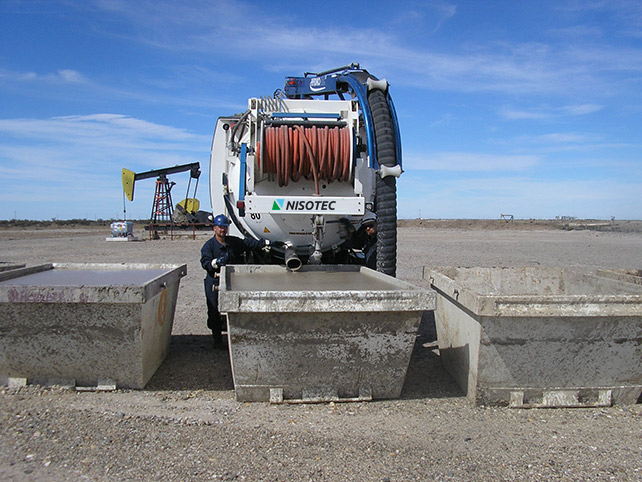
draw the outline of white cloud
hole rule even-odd
[[[607,21],[611,28],[616,29],[619,34],[639,38],[642,34],[641,30],[642,26],[642,4],[636,0],[619,0],[597,1],[573,0],[575,1],[561,2],[555,7],[560,10],[566,10],[578,13],[597,11],[602,18]]]
[[[541,171],[554,164],[559,172],[589,155],[599,167],[607,147],[636,142],[631,126],[640,107],[639,83],[642,76],[642,47],[614,30],[622,25],[593,21],[593,13],[582,17],[581,1],[569,28],[552,30],[549,25],[565,27],[573,14],[535,30],[515,33],[519,25],[507,25],[487,17],[465,31],[456,21],[464,10],[439,0],[397,4],[388,17],[370,11],[366,21],[355,23],[352,16],[328,8],[317,16],[271,3],[251,1],[89,0],[85,2],[63,2],[64,9],[81,9],[91,21],[82,38],[99,41],[117,53],[126,43],[130,62],[127,76],[122,75],[120,65],[85,63],[82,54],[69,64],[55,57],[70,52],[53,51],[47,64],[1,62],[0,81],[9,101],[18,93],[8,112],[35,112],[41,107],[61,116],[44,119],[0,119],[0,177],[15,184],[11,191],[3,186],[5,199],[20,199],[20,186],[41,190],[55,182],[58,197],[80,179],[84,193],[113,182],[110,192],[119,200],[120,167],[138,171],[195,161],[207,162],[211,133],[204,136],[170,125],[187,126],[198,115],[200,124],[212,123],[214,116],[244,110],[247,96],[268,94],[282,85],[282,73],[297,74],[306,71],[318,71],[355,61],[391,82],[394,97],[400,92],[401,117],[411,118],[424,129],[448,123],[457,134],[434,140],[431,153],[420,149],[437,130],[404,136],[404,169],[422,177],[461,177],[461,183],[421,184],[409,195],[420,196],[433,187],[441,203],[481,209],[487,195],[495,210],[506,199],[528,198],[533,206],[547,201],[534,192],[539,188],[555,202],[571,184],[513,179],[509,175],[546,175]],[[486,116],[495,109],[506,120],[547,120],[550,127],[543,131],[526,122],[499,122]],[[603,10],[640,13],[633,3],[615,0],[613,10],[604,7],[610,2],[598,2]],[[503,139],[489,139],[506,154],[490,154],[488,132]],[[625,150],[629,160],[639,157],[640,145]],[[550,12],[555,6],[543,5],[541,19],[561,12]],[[405,13],[411,19],[406,30],[396,23]],[[579,199],[589,186],[586,182],[573,191]],[[455,190],[448,202],[442,185]],[[500,184],[514,182],[524,193]],[[92,115],[62,115],[79,112],[103,112]],[[135,117],[104,112],[136,112]],[[484,15],[491,15],[493,7],[484,7]],[[628,170],[621,179],[635,179]],[[471,174],[481,179],[465,183]],[[497,186],[491,181],[486,176],[497,176]],[[143,119],[173,119],[151,122]],[[583,152],[562,155],[571,150]]]
[[[115,217],[122,209],[121,169],[125,167],[137,172],[200,161],[202,171],[207,171],[210,137],[197,135],[172,126],[158,124],[124,115],[99,113],[100,114],[57,117],[46,119],[0,119],[0,176],[4,180],[0,198],[11,212],[4,215],[11,217],[17,206],[19,216],[34,219],[50,218],[59,214],[65,218],[90,216]],[[145,200],[152,199],[154,182],[137,186],[136,201],[127,206],[135,218],[144,218],[149,215],[149,207]],[[78,215],[70,214],[73,205],[84,211]]]
[[[603,33],[602,28],[596,26],[582,25],[573,25],[565,27],[549,29],[547,32],[552,35],[562,37],[573,39],[582,39],[592,37],[600,37]]]
[[[456,15],[457,11],[457,6],[453,4],[442,2],[432,2],[421,4],[414,4],[399,9],[396,15],[393,15],[393,22],[400,28],[407,30],[411,28],[419,28],[423,31],[429,31],[433,34],[439,31],[444,24]]]
[[[67,69],[60,69],[54,72],[42,73],[37,73],[32,71],[22,72],[11,71],[4,69],[0,69],[0,78],[8,81],[20,83],[25,82],[32,83],[36,82],[40,83],[57,84],[77,84],[89,82],[88,81],[85,76],[77,70]]]
[[[511,120],[536,120],[545,119],[551,117],[550,113],[544,112],[538,109],[534,110],[520,110],[509,107],[502,107],[499,112],[499,113],[503,118]]]
[[[504,118],[510,120],[537,120],[588,115],[599,111],[603,109],[603,105],[589,103],[587,104],[566,105],[557,107],[546,106],[542,106],[531,109],[517,109],[507,106],[500,108],[498,113]]]
[[[174,76],[162,78],[136,78],[122,85],[119,78],[110,83],[97,82],[76,70],[62,69],[55,72],[42,73],[30,72],[20,72],[0,69],[0,79],[28,90],[34,98],[44,98],[57,100],[66,99],[72,102],[82,101],[93,104],[96,100],[116,99],[148,103],[157,105],[164,104],[178,105],[190,108],[199,107],[224,108],[233,112],[242,111],[245,107],[243,102],[228,101],[223,99],[209,89],[205,90],[205,94],[195,92],[189,89],[194,85],[203,86],[234,82],[239,83],[242,78],[239,74],[230,74],[197,66],[184,66],[174,67]],[[189,96],[184,93],[189,90]]]
[[[497,176],[492,178],[462,178],[433,181],[427,180],[429,188],[422,183],[423,177],[408,178],[400,180],[398,194],[399,217],[413,218],[417,216],[419,208],[423,217],[430,218],[499,218],[501,213],[509,213],[518,218],[553,218],[559,215],[568,215],[583,218],[598,218],[607,219],[613,216],[620,219],[637,219],[639,212],[631,200],[637,198],[642,190],[642,182],[622,182],[614,180],[533,179]]]
[[[433,128],[438,126],[447,125],[451,122],[453,118],[453,114],[446,114],[441,117],[441,118],[436,120],[432,122],[428,125],[428,128]]]
[[[130,35],[126,40],[176,52],[182,51],[208,57],[210,62],[231,58],[248,61],[258,69],[273,71],[276,65],[292,67],[287,71],[323,70],[333,65],[341,65],[357,60],[372,71],[390,73],[387,77],[398,85],[408,85],[421,89],[468,92],[496,92],[504,94],[528,94],[593,92],[598,95],[616,95],[622,91],[622,83],[635,83],[642,73],[642,48],[598,42],[577,44],[563,39],[547,37],[549,41],[513,42],[497,33],[486,42],[458,42],[445,47],[417,41],[406,29],[399,29],[396,20],[403,15],[425,20],[437,30],[445,30],[445,23],[457,14],[457,5],[444,2],[413,3],[400,6],[397,13],[378,25],[354,23],[351,18],[328,14],[310,19],[300,12],[274,8],[273,4],[236,1],[193,2],[97,0],[91,6],[75,5],[78,9],[91,8],[112,16],[128,27],[119,36]],[[537,113],[516,113],[514,118],[539,118]],[[620,3],[624,11],[630,11],[639,18],[639,9]],[[613,83],[613,73],[621,75],[619,85]],[[579,24],[578,30],[590,28]],[[106,35],[118,35],[111,30]]]
[[[177,149],[192,150],[195,143],[208,143],[208,137],[192,134],[183,129],[154,123],[119,114],[99,113],[101,114],[63,116],[46,119],[0,119],[0,132],[18,138],[32,138],[41,141],[52,141],[67,145],[92,143],[96,146],[125,147],[131,147],[133,142],[139,142],[138,147],[147,149],[155,145],[172,145]]]
[[[425,154],[420,155],[412,154],[404,154],[403,163],[404,170],[425,170],[479,172],[500,171],[521,171],[532,168],[538,164],[539,160],[538,156],[530,155],[506,155],[486,154],[474,152],[443,152],[439,153]]]
[[[562,106],[561,111],[568,115],[573,116],[578,116],[585,115],[597,112],[603,109],[603,105],[593,104],[582,104],[578,105],[574,105]]]
[[[593,134],[587,134],[567,132],[565,133],[557,132],[559,133],[552,133],[537,135],[520,136],[517,140],[518,143],[554,144],[570,144],[587,143],[589,142],[594,144],[601,139],[601,136]]]
[[[508,140],[504,140],[501,144],[507,145],[519,152],[525,151],[537,155],[543,155],[547,153],[579,152],[588,152],[590,156],[603,155],[613,157],[608,153],[619,152],[632,152],[638,155],[641,147],[640,143],[617,142],[609,139],[604,133],[586,132],[550,132],[545,134],[527,135],[520,135]]]
[[[83,75],[79,72],[75,70],[66,69],[62,69],[57,71],[59,78],[66,82],[71,83],[81,83],[86,81]]]

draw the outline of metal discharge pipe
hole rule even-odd
[[[298,257],[294,248],[291,244],[287,244],[285,250],[284,258],[286,267],[292,271],[296,271],[300,269],[302,265],[300,258]]]

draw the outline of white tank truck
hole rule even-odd
[[[269,239],[271,243],[270,255],[259,262],[285,264],[290,270],[298,270],[302,264],[341,264],[359,261],[346,241],[345,219],[358,228],[362,219],[376,213],[378,228],[377,270],[394,277],[396,272],[396,179],[402,173],[400,132],[387,81],[378,79],[354,63],[348,66],[318,73],[305,73],[303,77],[286,77],[284,90],[279,89],[269,98],[249,98],[247,112],[218,118],[212,144],[210,166],[210,193],[214,216],[224,212],[232,221],[231,234]]]

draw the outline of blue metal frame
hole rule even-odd
[[[286,83],[284,89],[287,96],[291,98],[303,95],[319,95],[332,94],[337,92],[337,74],[327,75],[311,77],[290,77],[286,78]]]
[[[363,83],[353,74],[356,70],[345,69],[341,72],[332,71],[332,73],[317,75],[309,77],[287,77],[284,90],[288,98],[301,98],[311,96],[329,95],[348,92],[344,89],[339,89],[338,83],[342,82],[348,84],[361,106],[364,118],[368,149],[368,154],[372,168],[379,169],[379,164],[375,147],[376,143],[373,120],[368,98],[367,86]],[[402,166],[400,129],[394,104],[390,95],[386,92],[386,97],[394,125],[396,144],[396,154],[397,162]],[[358,72],[366,72],[359,68]],[[300,117],[302,115],[294,115]]]
[[[247,147],[246,143],[241,143],[240,160],[240,175],[239,186],[238,201],[244,201],[246,190],[246,182],[247,160]]]
[[[374,128],[374,124],[367,96],[367,87],[354,76],[350,74],[341,75],[341,79],[347,83],[352,89],[362,107],[362,111],[364,115],[364,121],[366,132],[369,159],[371,160],[371,167],[378,169],[379,166],[375,147],[376,143]]]

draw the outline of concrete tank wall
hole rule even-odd
[[[638,285],[642,285],[642,270],[634,269],[627,270],[623,269],[598,269],[596,272],[597,275],[626,282],[633,283]]]
[[[167,355],[175,310],[180,278],[186,274],[186,265],[116,264],[49,264],[0,273],[0,381],[5,383],[12,378],[24,378],[37,383],[71,383],[81,386],[94,386],[105,380],[125,388],[143,388]]]
[[[433,293],[369,269],[356,266],[305,266],[295,273],[278,266],[228,266],[223,270],[219,298],[220,310],[227,314],[231,362],[237,401],[297,401],[368,400],[374,398],[396,398],[400,395],[423,311],[433,309],[435,297]]]
[[[20,264],[1,261],[0,262],[0,272],[14,269],[21,268],[25,266],[25,264]]]
[[[636,403],[642,391],[642,286],[572,270],[552,268],[438,268],[424,267],[424,278],[438,294],[435,313],[440,354],[445,366],[472,402],[488,404],[510,404],[514,406],[583,406],[616,403]]]

